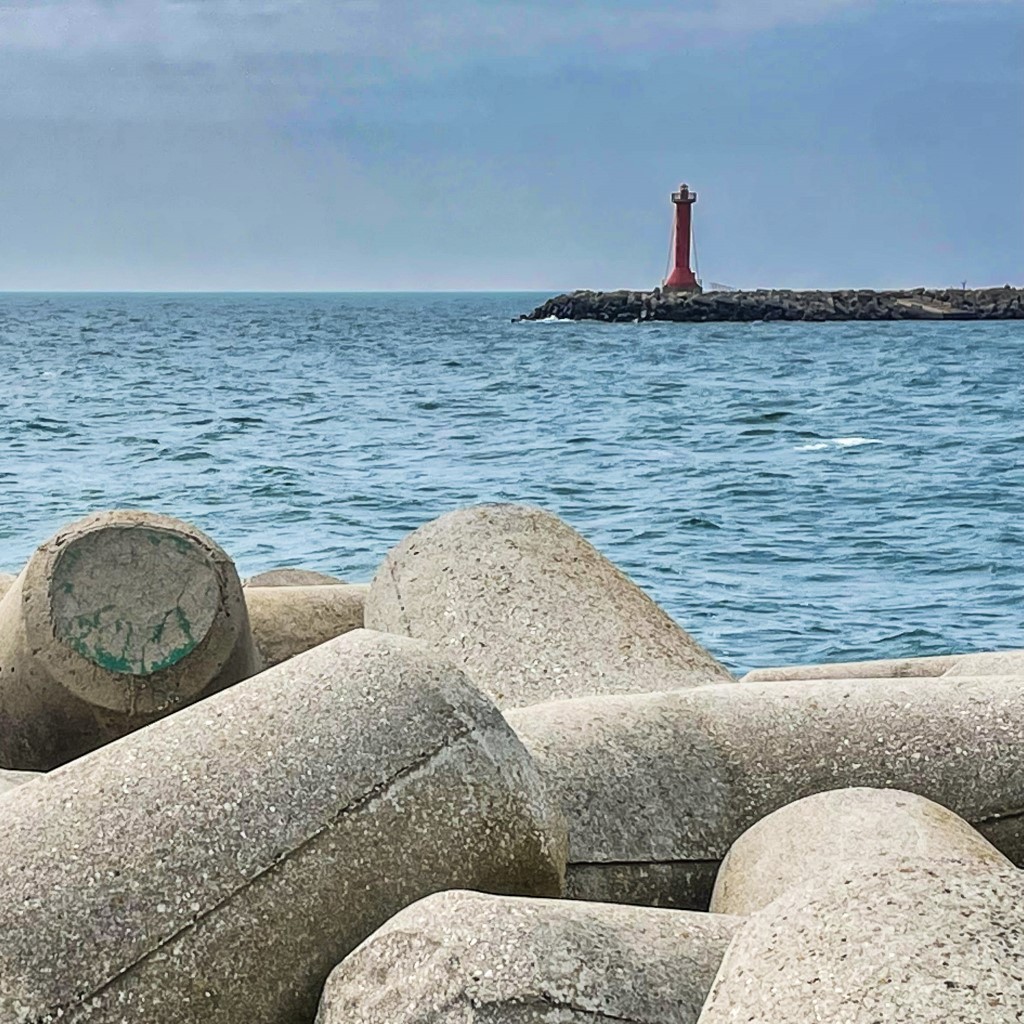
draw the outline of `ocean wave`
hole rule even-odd
[[[880,439],[868,438],[857,436],[851,437],[839,437],[831,439],[834,444],[841,447],[851,447],[869,444],[880,444],[884,443]]]
[[[857,436],[832,438],[825,441],[820,441],[797,446],[793,450],[802,451],[818,451],[825,450],[831,447],[845,448],[856,447],[864,445],[883,444],[884,442],[878,439]]]

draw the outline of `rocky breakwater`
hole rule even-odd
[[[0,1024],[545,1024],[841,1021],[845,1024],[995,1024],[1024,1019],[1024,872],[1024,658],[1018,653],[762,669],[761,681],[739,680],[567,524],[536,508],[494,504],[451,513],[418,529],[389,552],[369,587],[290,568],[241,587],[228,555],[187,523],[139,513],[104,515],[73,525],[39,548],[0,604]]]
[[[746,291],[710,291],[702,293],[662,291],[579,291],[558,295],[518,319],[533,321],[555,319],[618,322],[671,321],[680,322],[833,321],[951,320],[993,320],[1024,319],[1024,289],[1008,286],[979,289],[845,290],[836,291],[765,289]]]

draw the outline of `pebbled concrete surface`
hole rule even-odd
[[[594,1024],[601,1021],[627,1021],[633,1024],[695,1024],[730,939],[742,921],[737,918],[591,903],[500,897],[452,890],[426,898],[398,914],[354,951],[329,977],[316,1024]]]
[[[699,1020],[700,1024],[1014,1024],[1024,1019],[1024,874],[1015,868],[968,863],[908,860],[853,863],[844,870],[791,889],[742,925],[726,954],[713,989]]]
[[[503,708],[589,694],[650,691],[732,680],[731,674],[631,581],[571,527],[547,512],[528,506],[496,503],[451,512],[413,532],[389,553],[371,583],[364,616],[367,627],[419,638],[459,662],[483,690]]]
[[[565,852],[565,822],[548,801],[531,760],[497,712],[456,667],[412,640],[356,630],[89,755],[3,798],[0,855],[0,1021],[39,1024],[253,1024],[310,1024],[327,973],[353,948],[402,907],[431,892],[456,887],[545,896],[561,894]]]

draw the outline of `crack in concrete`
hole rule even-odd
[[[723,858],[718,857],[707,859],[697,859],[681,858],[660,860],[653,859],[620,860],[598,861],[570,861],[567,865],[567,869],[621,867],[626,868],[693,866],[717,867]]]
[[[530,1008],[540,1006],[556,1010],[566,1010],[573,1013],[585,1015],[599,1021],[617,1022],[615,1024],[650,1024],[649,1020],[612,1014],[593,1008],[585,1007],[571,1001],[557,999],[540,993],[519,998],[503,999],[472,999],[463,995],[456,1001],[468,1004],[474,1008],[491,1007],[499,1009],[506,1006]]]
[[[158,954],[262,879],[270,875],[289,859],[312,844],[348,815],[365,809],[384,796],[398,783],[406,783],[423,772],[438,756],[476,733],[476,727],[470,726],[462,729],[422,754],[340,809],[311,834],[277,856],[273,861],[246,878],[209,907],[133,959],[116,973],[68,1001],[48,1008],[34,1018],[32,1024],[51,1024],[70,1011],[99,996],[135,968]]]

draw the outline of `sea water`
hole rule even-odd
[[[547,296],[522,294],[196,295],[8,295],[0,296],[0,567],[13,571],[58,527],[95,510],[136,506],[185,518],[206,530],[234,557],[242,575],[281,565],[300,565],[367,581],[389,547],[409,531],[450,509],[482,501],[523,501],[550,508],[582,532],[732,668],[1024,646],[1024,432],[1021,373],[1024,323],[675,324],[511,323]]]

